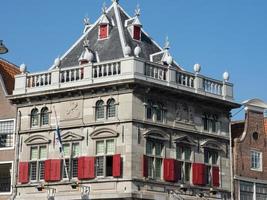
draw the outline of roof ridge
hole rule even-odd
[[[10,66],[17,70],[20,71],[19,66],[1,57],[0,56],[0,61],[2,61],[8,63],[10,65],[12,65]]]

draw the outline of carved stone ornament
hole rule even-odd
[[[70,102],[70,103],[66,105],[66,107],[65,118],[68,119],[79,118],[80,116],[79,103],[77,102]]]

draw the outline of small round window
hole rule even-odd
[[[257,132],[254,132],[253,135],[252,135],[254,140],[257,140],[259,136]]]

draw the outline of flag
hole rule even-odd
[[[63,151],[63,149],[61,137],[59,126],[58,125],[56,126],[55,139],[57,144],[59,148],[59,151],[62,158],[64,156]]]

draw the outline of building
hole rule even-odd
[[[18,68],[13,64],[1,58],[0,59],[0,118],[0,200],[9,199],[12,193],[12,186],[14,182],[13,178],[13,174],[15,155],[15,133],[16,113],[16,109],[7,98],[8,95],[11,95],[14,88],[14,76],[20,72]]]
[[[196,199],[202,197],[206,199],[230,199],[230,144],[229,129],[231,108],[240,107],[233,99],[233,84],[228,82],[229,74],[224,72],[222,81],[200,75],[200,65],[196,64],[193,73],[185,71],[170,55],[168,39],[162,49],[146,32],[139,18],[140,8],[136,9],[135,16],[131,18],[115,0],[114,0],[109,8],[103,7],[101,16],[93,25],[85,18],[85,26],[83,35],[61,58],[57,58],[50,69],[41,73],[26,73],[25,65],[21,66],[21,74],[16,76],[14,93],[10,98],[18,108],[19,166],[16,199],[95,199]],[[61,131],[65,161],[61,158],[55,137],[55,131],[57,120]]]
[[[239,200],[259,200],[267,198],[267,150],[266,146],[267,142],[266,132],[267,134],[267,124],[264,118],[264,111],[267,107],[267,104],[262,101],[258,99],[253,99],[244,102],[245,110],[245,121],[232,122],[232,141],[233,163],[234,187],[234,199]]]

